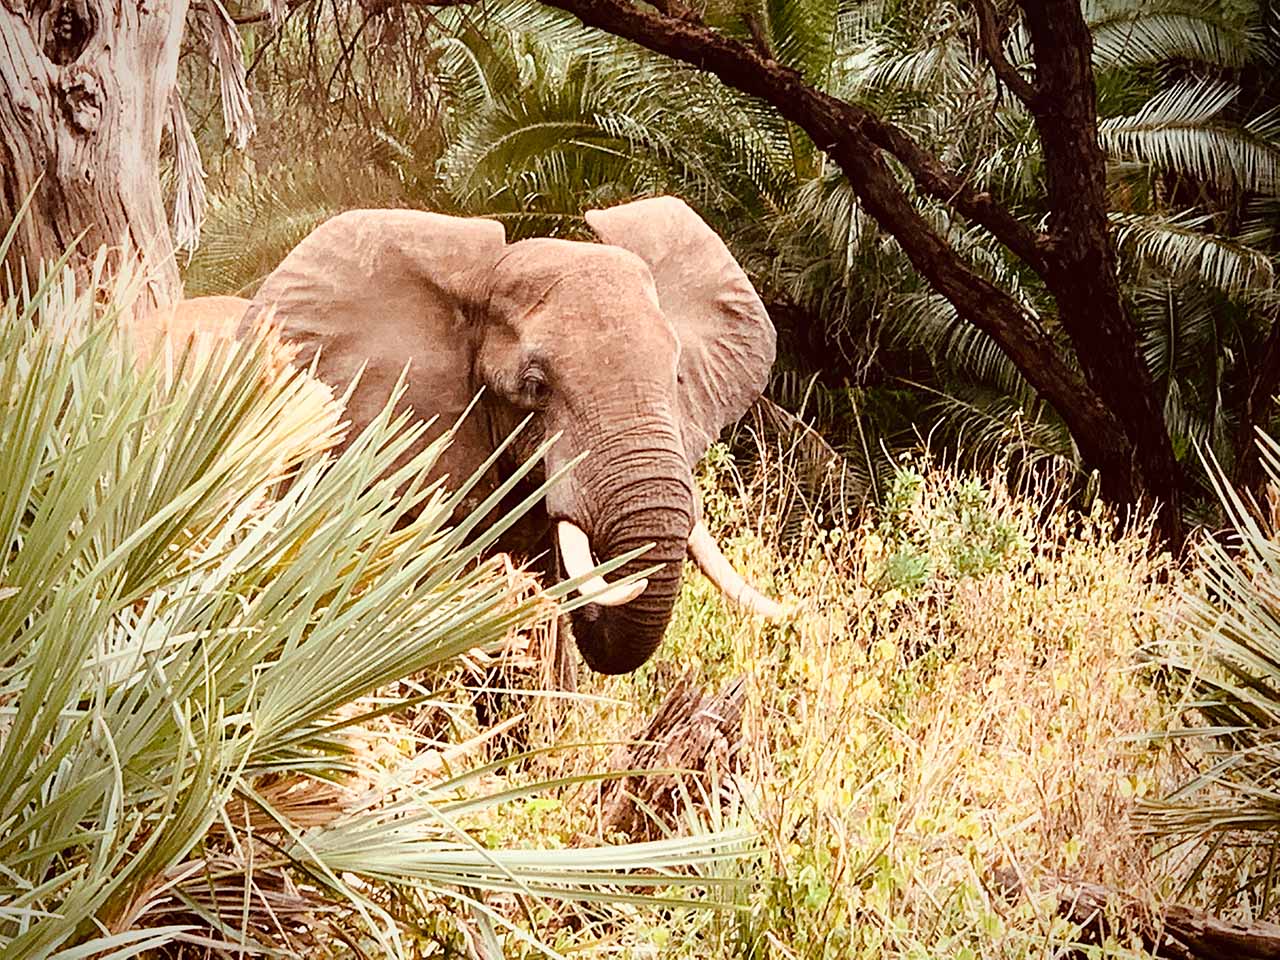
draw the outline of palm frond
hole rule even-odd
[[[224,294],[251,295],[264,278],[308,233],[326,219],[352,206],[401,206],[399,186],[389,178],[370,175],[362,184],[354,184],[344,171],[321,162],[262,177],[248,188],[229,196],[214,196],[210,202],[202,233],[202,243],[185,268],[184,277],[187,295]]]
[[[1154,96],[1136,114],[1109,118],[1099,123],[1099,133],[1105,149],[1115,158],[1135,160],[1163,170],[1182,172],[1228,188],[1274,194],[1280,186],[1280,147],[1275,140],[1272,117],[1260,118],[1251,125],[1239,126],[1224,122],[1221,115],[1240,93],[1237,85],[1214,79],[1181,81]]]
[[[1273,905],[1276,886],[1274,868],[1280,800],[1275,778],[1280,722],[1280,613],[1275,602],[1280,559],[1275,532],[1275,499],[1262,512],[1244,500],[1212,457],[1207,457],[1207,472],[1230,525],[1230,540],[1209,537],[1202,542],[1195,592],[1187,598],[1189,636],[1169,639],[1158,646],[1159,661],[1184,683],[1186,708],[1202,717],[1170,735],[1196,744],[1199,769],[1167,797],[1146,805],[1142,812],[1148,829],[1180,842],[1200,840],[1197,875],[1229,849],[1237,855],[1229,879],[1231,897],[1245,893],[1251,902]],[[1260,437],[1261,458],[1273,494],[1280,485],[1280,448],[1272,438]]]
[[[772,48],[781,61],[801,72],[809,81],[821,88],[828,84],[837,32],[840,0],[764,0],[764,12]]]
[[[1163,277],[1150,277],[1133,287],[1130,313],[1138,330],[1140,347],[1161,396],[1165,421],[1177,452],[1185,455],[1197,448],[1209,448],[1219,457],[1231,456],[1234,436],[1228,413],[1226,392],[1230,367],[1218,359],[1226,353],[1228,343],[1237,349],[1230,311],[1224,311],[1222,297],[1194,279]]]
[[[199,0],[190,7],[207,44],[210,59],[217,71],[221,95],[225,131],[237,148],[243,150],[255,130],[256,124],[248,90],[240,36],[235,24],[220,0]]]
[[[1069,433],[1049,408],[1033,400],[1025,403],[1004,393],[968,384],[956,384],[944,389],[929,389],[933,401],[925,410],[931,421],[922,424],[930,451],[944,452],[965,468],[1008,471],[1017,483],[1046,472],[1064,478],[1074,475],[1079,467],[1079,458]]]
[[[1263,32],[1253,20],[1225,14],[1209,5],[1178,2],[1135,3],[1131,0],[1100,2],[1085,3],[1085,16],[1093,36],[1093,63],[1096,70],[1105,71],[1184,60],[1230,68],[1240,68],[1266,51]]]
[[[1219,290],[1228,297],[1238,298],[1269,292],[1274,285],[1276,273],[1274,261],[1265,253],[1231,238],[1212,232],[1211,216],[1189,212],[1170,216],[1140,216],[1129,214],[1112,214],[1111,222],[1116,231],[1116,246],[1122,254],[1134,258],[1138,263],[1147,262],[1156,264],[1173,275],[1193,275],[1206,285]]]

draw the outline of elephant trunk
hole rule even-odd
[[[572,629],[580,653],[590,668],[607,675],[631,672],[647,661],[661,642],[680,589],[683,562],[693,521],[693,486],[689,467],[677,450],[670,455],[651,460],[638,469],[636,465],[614,464],[597,474],[608,489],[597,502],[605,505],[592,526],[592,549],[600,563],[652,543],[651,548],[610,575],[615,580],[659,565],[659,569],[647,575],[647,585],[641,594],[623,604],[608,607],[592,602],[571,612]]]

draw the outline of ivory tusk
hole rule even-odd
[[[782,605],[766,597],[748,583],[723,554],[705,525],[700,520],[694,527],[689,538],[688,549],[689,553],[703,574],[732,602],[758,615],[777,620],[785,618],[789,613]]]
[[[568,520],[557,523],[557,538],[566,573],[571,580],[587,576],[596,565],[591,553],[589,539],[583,530]],[[597,604],[610,607],[625,605],[643,593],[648,584],[645,578],[623,585],[611,585],[603,577],[596,575],[588,578],[576,588],[580,594]]]

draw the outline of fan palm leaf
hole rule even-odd
[[[1201,545],[1197,588],[1187,599],[1188,637],[1159,644],[1160,662],[1185,682],[1184,708],[1191,714],[1188,726],[1169,735],[1196,743],[1202,758],[1199,771],[1169,796],[1146,806],[1143,816],[1149,829],[1179,841],[1199,842],[1200,874],[1208,863],[1233,853],[1226,896],[1245,894],[1256,909],[1275,909],[1276,881],[1274,869],[1280,802],[1275,776],[1277,756],[1276,730],[1280,728],[1280,611],[1277,607],[1280,550],[1275,533],[1274,502],[1263,516],[1234,489],[1224,471],[1210,458],[1207,471],[1230,524],[1230,539],[1207,538]],[[1280,447],[1267,435],[1258,440],[1262,463],[1274,491],[1280,483]]]
[[[385,411],[338,456],[328,451],[341,432],[341,410],[327,389],[281,362],[270,337],[187,350],[171,370],[159,359],[144,367],[104,301],[125,304],[128,291],[107,298],[55,268],[29,297],[10,296],[0,310],[0,831],[0,951],[7,958],[132,956],[161,945],[259,943],[270,931],[249,930],[226,890],[248,889],[253,876],[223,873],[229,855],[254,851],[264,870],[328,878],[328,891],[388,953],[397,954],[398,928],[370,891],[342,880],[350,851],[361,850],[370,883],[414,885],[426,895],[453,901],[513,889],[565,898],[659,902],[625,887],[698,885],[675,866],[698,867],[743,847],[742,834],[675,840],[644,848],[535,853],[483,849],[468,830],[467,810],[507,799],[505,791],[467,796],[465,782],[442,783],[434,792],[412,779],[399,793],[295,823],[298,808],[279,784],[342,783],[361,767],[352,729],[392,707],[363,699],[397,679],[440,665],[472,646],[492,646],[548,613],[562,589],[516,596],[503,563],[483,560],[505,528],[546,492],[540,485],[494,527],[480,522],[527,474],[522,468],[461,522],[453,519],[475,478],[452,489],[424,479],[450,440],[449,432],[397,466],[425,428]],[[200,876],[213,899],[184,895],[180,924],[163,894]],[[240,814],[247,802],[269,813],[265,820]]]

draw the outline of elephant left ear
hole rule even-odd
[[[776,353],[776,331],[754,287],[718,235],[683,200],[667,196],[635,201],[584,214],[589,225],[602,241],[628,250],[645,260],[654,279],[662,311],[675,328],[682,347],[678,370],[684,446],[691,465],[699,461],[724,427],[740,418],[764,390]]]

